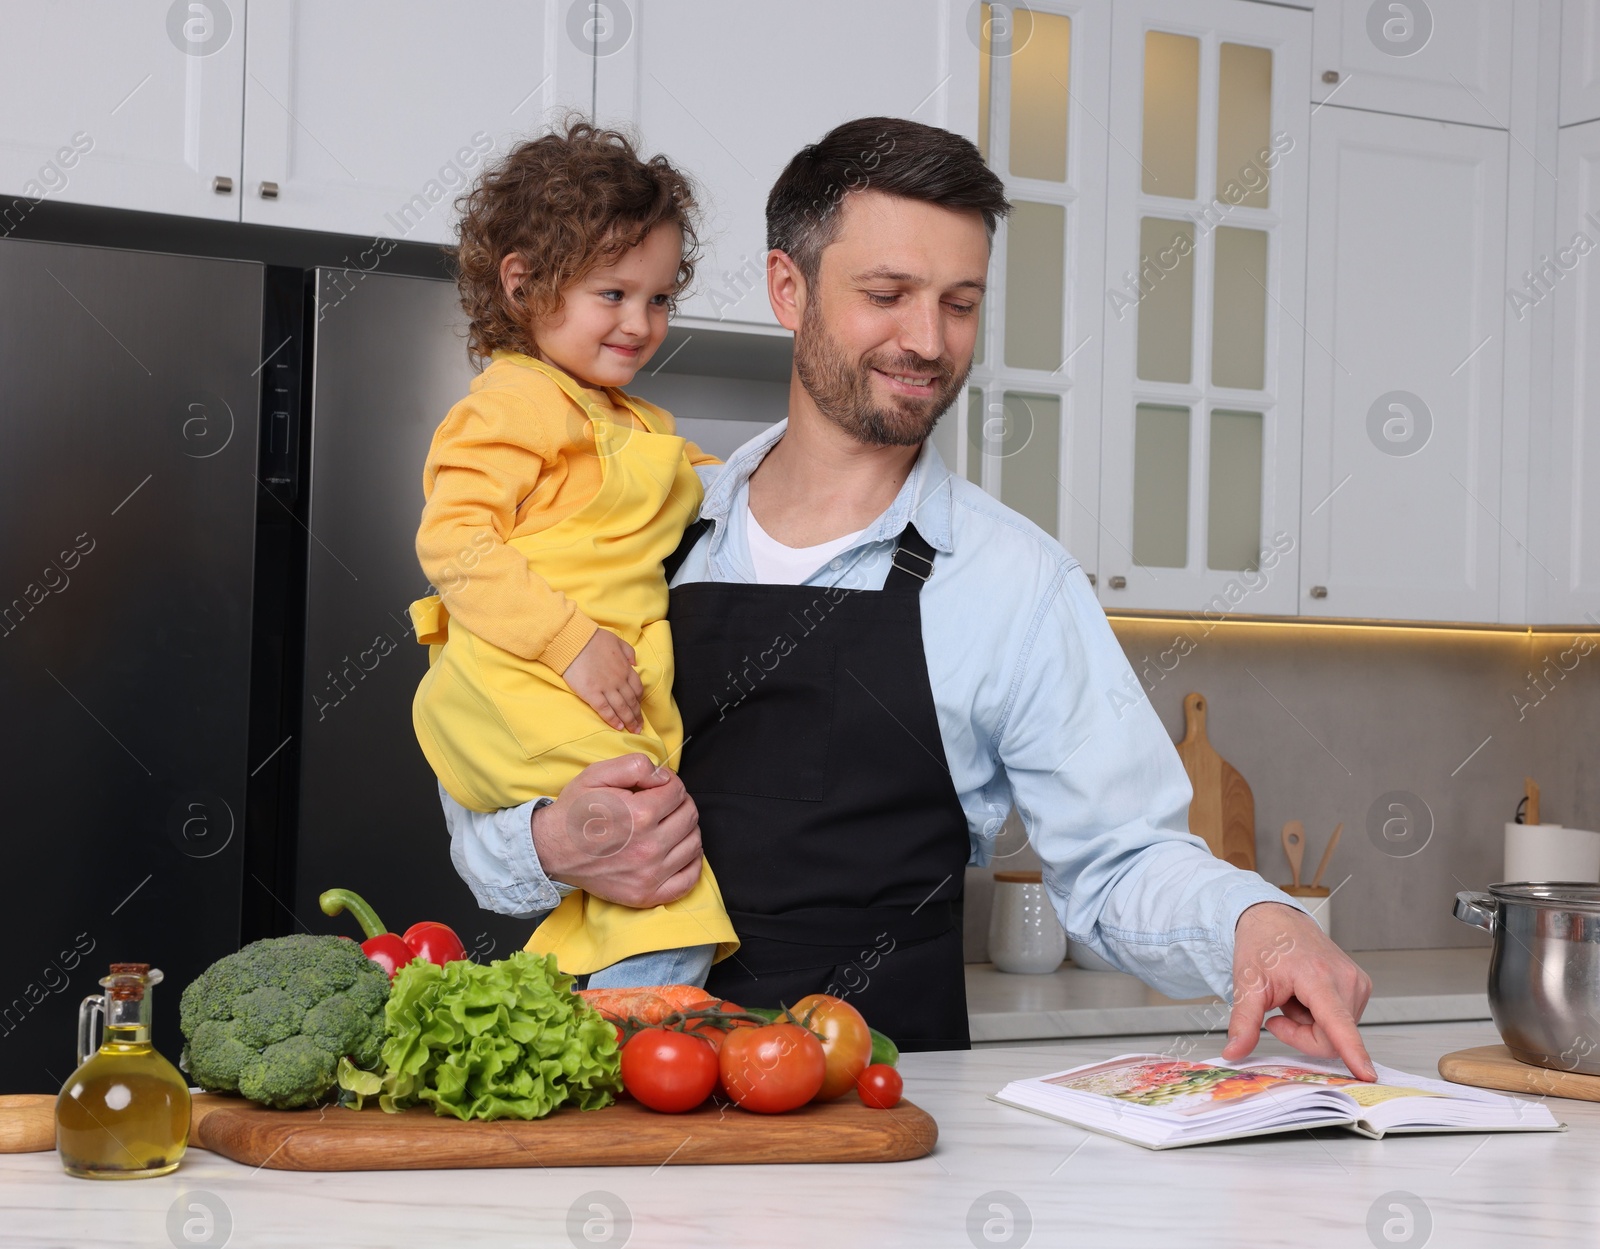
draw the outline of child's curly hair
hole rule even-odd
[[[503,160],[488,168],[477,184],[456,202],[461,215],[457,253],[460,300],[469,318],[468,351],[475,358],[487,358],[496,349],[530,352],[536,348],[530,323],[560,310],[562,289],[641,242],[659,223],[674,222],[683,232],[684,248],[675,294],[688,287],[698,255],[697,208],[690,180],[660,155],[642,161],[628,135],[569,116],[564,130],[520,143]],[[502,259],[515,251],[530,268],[514,302],[506,297],[500,275]]]

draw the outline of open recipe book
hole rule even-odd
[[[1475,1088],[1414,1076],[1376,1064],[1377,1083],[1358,1082],[1337,1060],[1302,1059],[1293,1063],[1270,1059],[1228,1064],[1221,1059],[1189,1061],[1153,1054],[1130,1054],[1052,1074],[1012,1082],[990,1099],[1152,1149],[1159,1149],[1316,1127],[1339,1126],[1375,1139],[1391,1133],[1565,1130],[1545,1105]]]

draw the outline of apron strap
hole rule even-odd
[[[882,589],[892,591],[918,593],[934,571],[934,550],[913,525],[908,524],[901,532],[891,560],[892,565]]]
[[[700,539],[712,526],[713,522],[707,518],[699,518],[686,526],[680,543],[676,550],[663,560],[663,568],[666,579],[670,581]]]

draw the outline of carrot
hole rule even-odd
[[[604,1016],[616,1022],[624,1022],[631,1016],[647,1024],[662,1023],[669,1015],[711,1001],[703,989],[689,985],[668,985],[636,988],[618,988],[583,990],[577,993]]]

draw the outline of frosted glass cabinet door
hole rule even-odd
[[[1568,233],[1556,263],[1569,269],[1554,287],[1555,339],[1551,431],[1547,447],[1534,446],[1532,480],[1545,486],[1530,492],[1531,527],[1529,544],[1532,555],[1527,572],[1530,624],[1580,624],[1592,629],[1600,615],[1600,380],[1600,285],[1592,250],[1588,259],[1579,259],[1571,247]],[[1558,149],[1557,220],[1594,237],[1593,219],[1600,218],[1600,120],[1561,130]]]
[[[245,50],[244,0],[198,0],[185,6],[153,0],[101,0],[91,3],[6,5],[0,45],[0,197],[0,235],[14,232],[30,206],[9,202],[11,196],[237,221],[239,217],[240,136]],[[228,193],[217,193],[217,178],[225,178]]]
[[[1252,615],[1295,614],[1297,606],[1308,116],[1309,13],[1237,0],[1119,0],[1114,9],[1108,166],[1098,594],[1106,609],[1154,609]]]
[[[1107,133],[1112,22],[1110,0],[1029,0],[1029,4],[987,3],[975,8],[979,22],[978,147],[1001,180],[1014,210],[996,235],[968,402],[959,416],[965,427],[960,462],[951,466],[1057,538],[1093,581],[1098,576],[1102,330],[1106,304],[1102,287]]]
[[[1490,623],[1498,619],[1502,402],[1508,135],[1501,131],[1328,107],[1313,116],[1310,258],[1308,269],[1302,614]]]
[[[619,34],[600,48],[595,64],[595,112],[601,124],[626,123],[641,132],[647,152],[663,152],[693,176],[704,194],[707,245],[692,294],[679,305],[682,318],[775,326],[765,291],[765,200],[773,182],[792,155],[844,120],[870,116],[905,117],[977,137],[979,23],[969,0],[813,0],[803,3],[752,3],[748,0],[631,0],[610,7],[633,24],[626,39]]]
[[[427,243],[451,243],[456,219],[453,203],[494,155],[545,127],[564,105],[587,109],[591,100],[594,28],[581,7],[554,0],[482,0],[467,9],[445,9],[430,0],[249,0],[244,173],[239,199],[244,221]],[[352,255],[351,265],[368,269],[369,263]]]
[[[1539,0],[1396,0],[1381,4],[1368,0],[1316,0],[1312,90],[1313,102],[1500,128],[1510,124],[1513,38],[1537,38]]]

